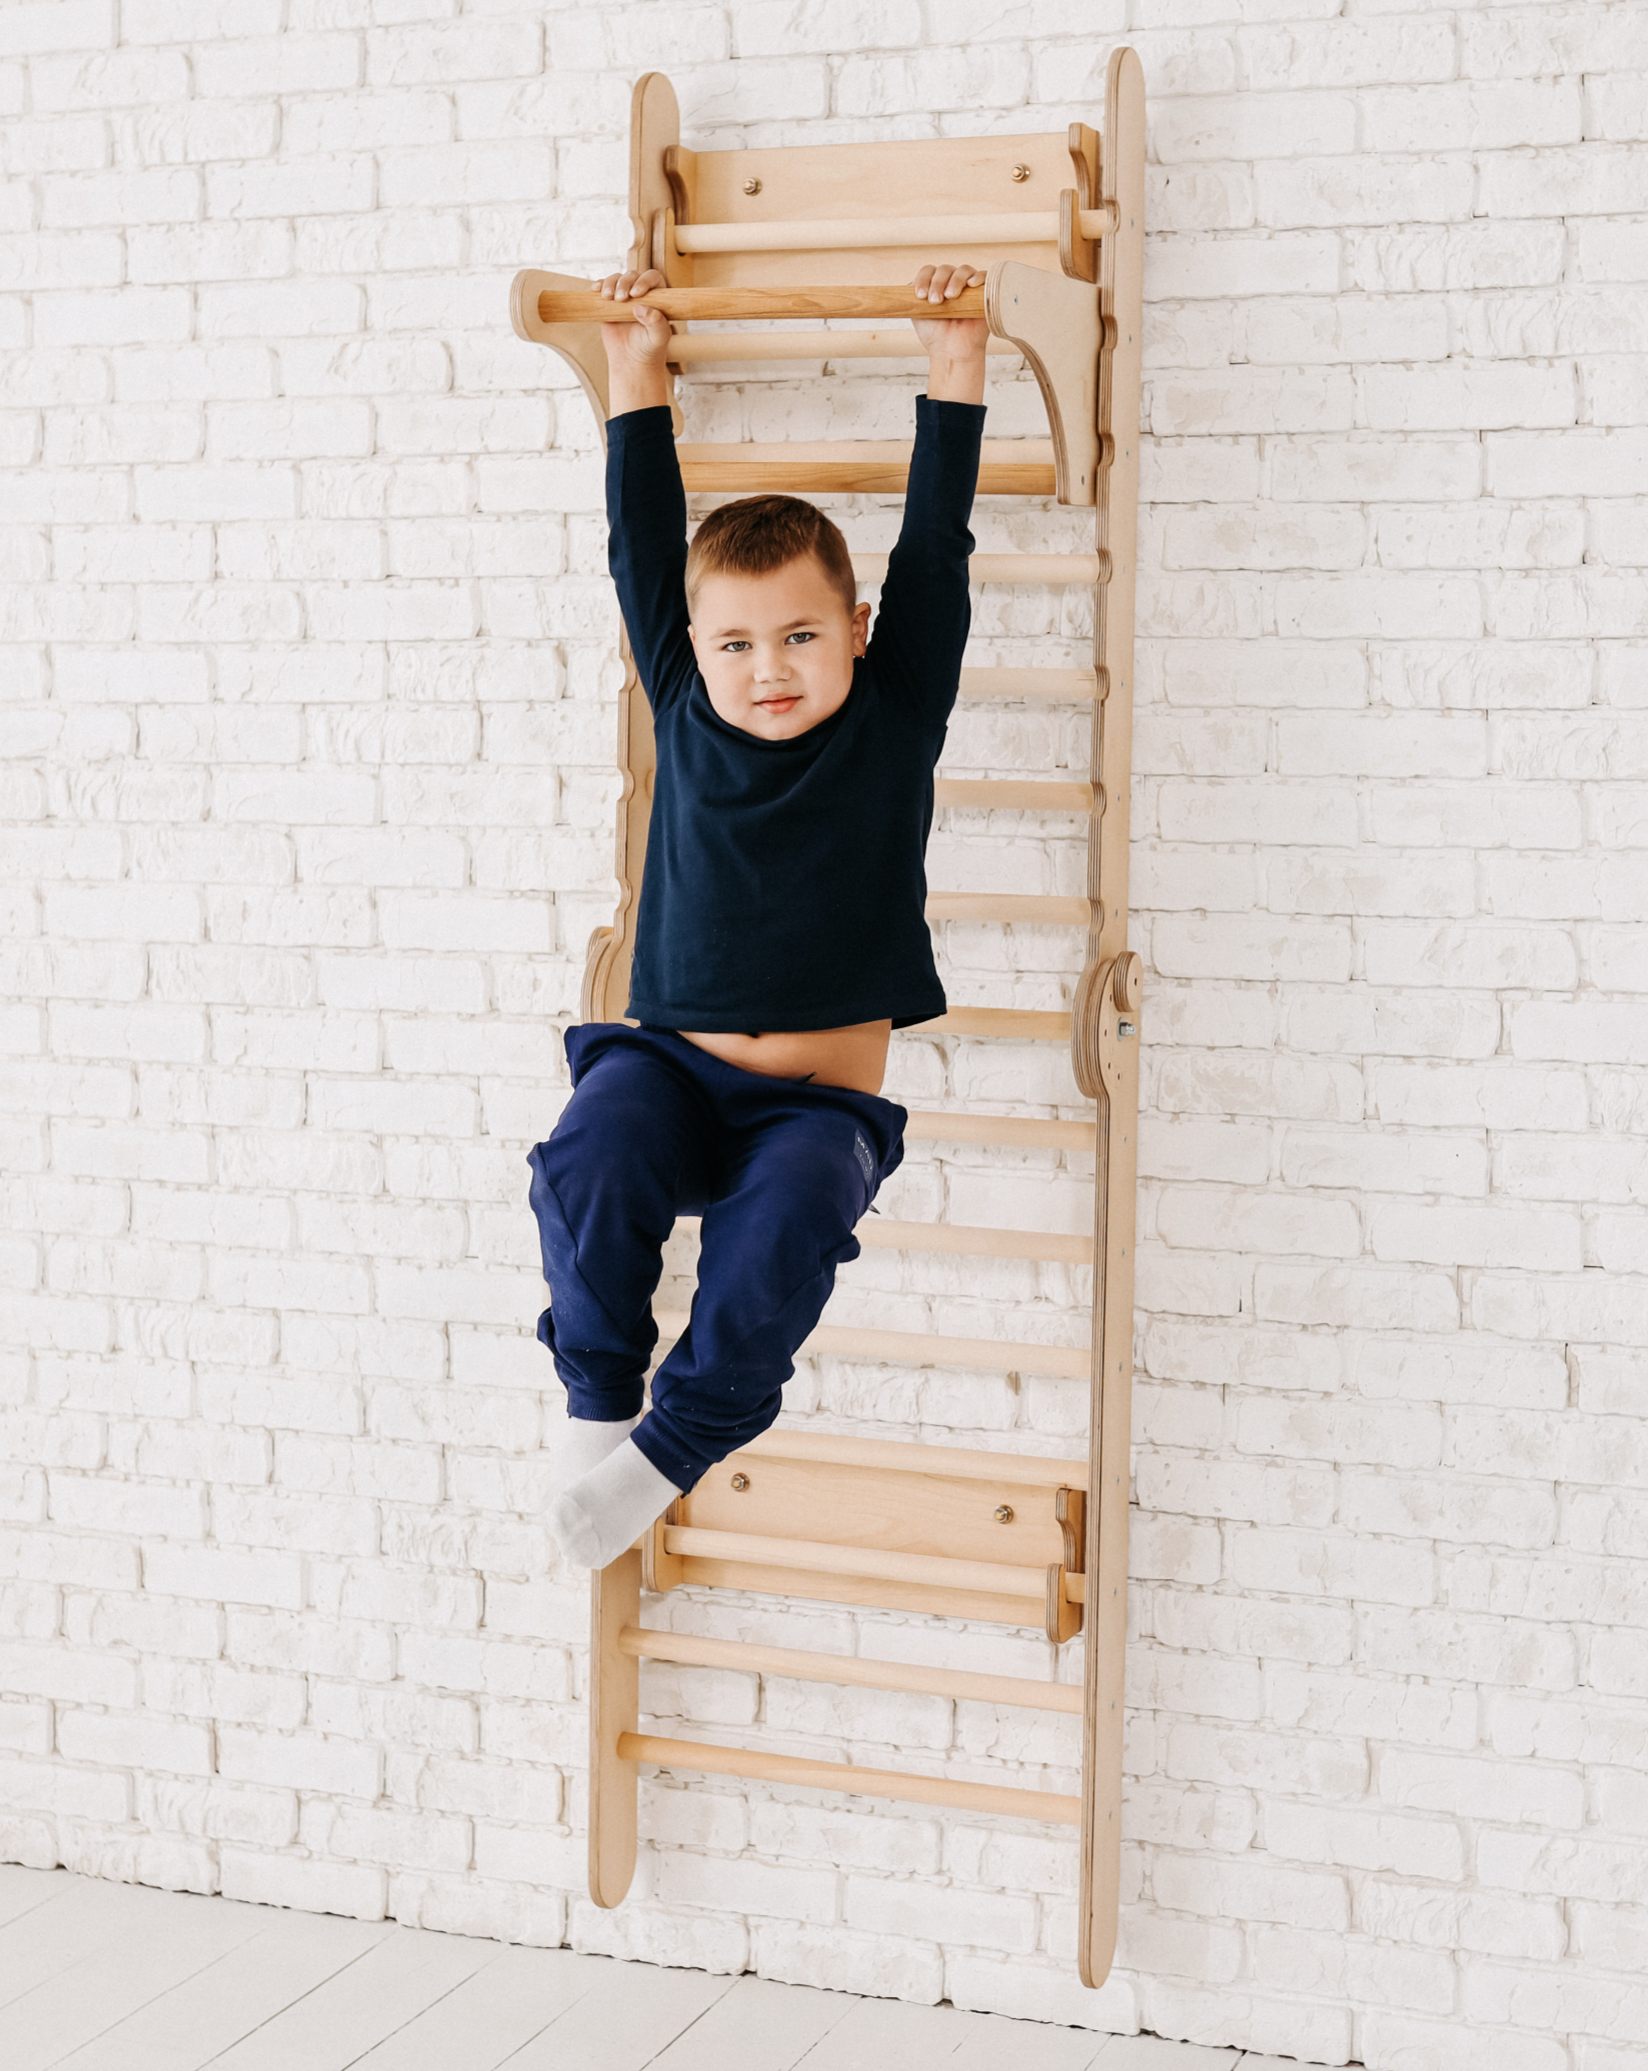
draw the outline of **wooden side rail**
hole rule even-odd
[[[617,1737],[616,1752],[620,1761],[760,1780],[803,1788],[954,1808],[1046,1823],[1081,1824],[1081,1800],[1077,1797],[1006,1786],[988,1785],[726,1747],[624,1731]]]
[[[710,1667],[842,1686],[921,1694],[1063,1714],[1081,1714],[1081,1692],[1076,1686],[991,1674],[729,1641],[649,1628],[624,1627],[618,1637],[620,1651],[639,1660],[657,1660],[679,1665]]]
[[[691,224],[678,221],[672,229],[676,247],[684,255],[724,253],[851,249],[924,248],[937,256],[965,244],[1011,244],[1056,243],[1061,235],[1059,210],[1000,212],[983,215],[934,215],[884,219],[862,218]],[[1097,240],[1115,231],[1115,211],[1109,206],[1078,209],[1076,213],[1076,232],[1086,240]]]

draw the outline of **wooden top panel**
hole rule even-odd
[[[737,223],[908,215],[1009,214],[1058,209],[1060,191],[1077,183],[1064,133],[1034,135],[686,153],[693,221]],[[987,266],[1000,257],[1058,272],[1058,245],[1051,243],[976,245],[928,255],[908,248],[867,248],[832,252],[700,254],[693,261],[696,285],[886,283],[909,280],[925,256]],[[762,182],[759,194],[746,196],[743,184],[753,178]],[[1012,169],[1021,164],[1030,167],[1030,177],[1015,182]]]

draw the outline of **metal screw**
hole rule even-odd
[[[1011,1505],[1003,1504],[995,1508],[994,1515],[995,1520],[1004,1524],[1011,1523],[1014,1518],[1014,1511]]]
[[[751,176],[742,183],[742,190],[745,195],[752,196],[759,194],[762,190],[762,181],[757,177]]]
[[[1136,1024],[1128,1020],[1119,1020],[1117,1026],[1117,1034],[1120,1039],[1130,1038],[1136,1034]]]
[[[1032,170],[1030,166],[1021,162],[1012,167],[1011,178],[1016,183],[1022,183],[1030,178]]]
[[[750,1480],[748,1476],[740,1471],[731,1476],[731,1486],[734,1491],[741,1492],[747,1491],[750,1486]]]

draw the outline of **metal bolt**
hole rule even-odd
[[[1031,167],[1021,162],[1012,167],[1011,177],[1015,183],[1022,183],[1031,177]]]
[[[1117,1026],[1117,1034],[1120,1039],[1128,1039],[1136,1034],[1136,1024],[1128,1020],[1119,1020]]]
[[[751,176],[742,183],[742,190],[745,195],[752,196],[759,194],[762,190],[762,181],[757,177]]]
[[[1003,1504],[994,1509],[994,1517],[996,1521],[1005,1524],[1011,1523],[1014,1518],[1014,1511],[1011,1505]]]
[[[747,1491],[750,1486],[750,1478],[742,1472],[736,1472],[731,1478],[731,1486],[734,1491],[741,1492]]]

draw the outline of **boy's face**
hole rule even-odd
[[[866,651],[870,606],[862,603],[850,614],[839,591],[810,553],[762,576],[715,573],[703,577],[695,596],[690,636],[713,709],[724,722],[767,740],[786,740],[806,733],[840,708],[851,690],[853,661]]]

